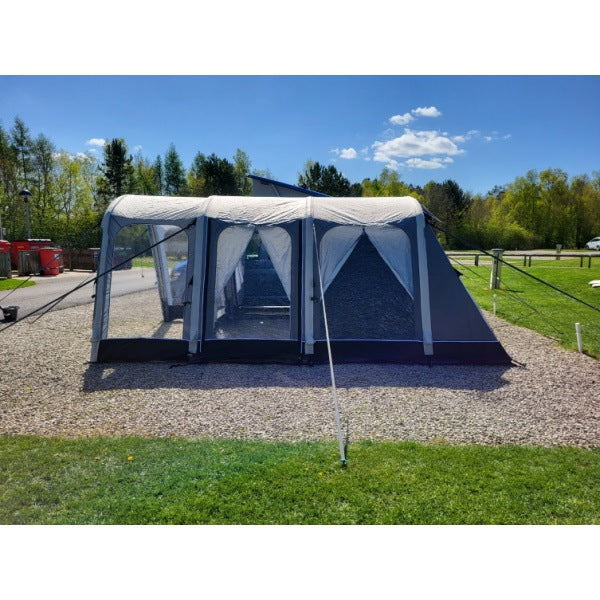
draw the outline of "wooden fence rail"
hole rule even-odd
[[[600,258],[600,252],[587,252],[583,253],[579,252],[516,252],[512,251],[503,253],[502,257],[504,259],[523,257],[523,267],[531,266],[532,258],[540,258],[560,260],[562,258],[580,258],[580,268],[584,267],[584,259],[587,259],[587,268],[591,268],[593,258]],[[453,257],[466,259],[471,257],[474,262],[474,266],[479,266],[479,261],[480,257],[492,259],[492,256],[481,253],[457,252],[445,252],[449,258]]]

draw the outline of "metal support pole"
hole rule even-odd
[[[31,231],[30,214],[29,203],[27,200],[25,204],[26,213],[27,233],[27,239],[31,239]]]

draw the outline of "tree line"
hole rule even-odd
[[[9,131],[0,125],[0,218],[8,240],[25,239],[27,230],[24,202],[19,192],[24,189],[30,190],[29,204],[32,235],[38,238],[49,238],[63,247],[81,248],[98,246],[100,241],[100,221],[110,201],[123,194],[179,196],[250,195],[252,187],[247,175],[251,172],[251,162],[247,154],[238,148],[231,160],[198,152],[187,169],[172,143],[164,154],[150,161],[139,153],[133,155],[122,138],[113,139],[104,144],[102,161],[87,154],[72,155],[60,150],[43,134],[33,137],[23,121],[17,117]],[[563,170],[529,171],[509,184],[496,187],[484,195],[464,191],[456,181],[430,182],[422,187],[403,182],[398,173],[385,168],[378,177],[352,183],[333,165],[325,165],[308,160],[298,175],[297,186],[334,196],[370,197],[412,195],[442,222],[440,240],[446,248],[461,248],[461,240],[467,240],[482,248],[529,249],[561,244],[565,247],[582,247],[589,239],[600,234],[600,171],[570,178]],[[253,170],[253,174],[270,177],[270,172]]]

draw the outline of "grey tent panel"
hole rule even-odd
[[[179,297],[182,319],[180,339],[113,338],[109,336],[110,273],[99,280],[95,302],[91,362],[166,360],[315,363],[327,361],[323,322],[323,299],[326,304],[334,362],[456,363],[461,364],[510,364],[510,360],[445,255],[418,202],[412,198],[334,198],[304,194],[308,190],[282,185],[273,187],[268,180],[255,179],[255,186],[271,186],[272,195],[241,197],[181,198],[122,196],[111,203],[103,221],[103,238],[98,273],[109,272],[118,230],[131,224],[186,228],[189,250],[186,264],[168,269],[166,251],[154,252],[155,262],[162,271],[158,286],[163,307]],[[172,294],[173,277],[180,274],[181,294]],[[319,277],[323,268],[326,274],[325,294],[321,299]]]
[[[475,341],[482,342],[495,341],[495,337],[472,298],[462,283],[457,273],[451,265],[446,255],[437,240],[433,231],[429,227],[426,231],[427,253],[429,262],[430,300],[432,325],[436,341],[453,342]]]

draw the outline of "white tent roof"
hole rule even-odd
[[[207,198],[124,195],[114,200],[107,209],[105,219],[114,219],[122,226],[138,223],[172,224],[182,226],[199,217],[204,216],[238,224],[249,223],[260,225],[280,224],[310,217],[317,219],[340,224],[373,226],[396,222],[422,214],[422,208],[418,201],[409,196],[401,197],[319,197],[294,198],[238,196],[211,196]]]

